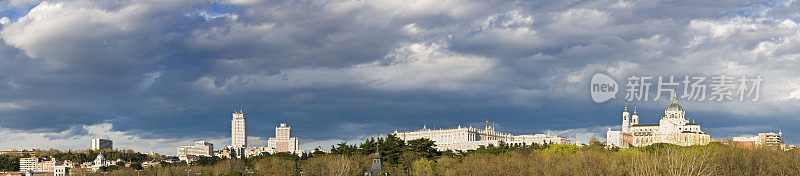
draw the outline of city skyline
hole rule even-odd
[[[399,132],[396,128],[394,132],[376,134],[372,136],[363,137],[348,141],[334,141],[331,145],[337,144],[342,142],[346,142],[350,144],[358,144],[364,140],[370,138],[375,138],[384,137],[389,134],[394,134]],[[436,128],[434,122],[434,127],[429,129],[425,123],[421,128],[415,129],[411,128],[409,132],[419,130],[438,130],[469,129],[473,129],[472,125],[464,126],[459,125],[457,128],[447,127]],[[255,144],[246,146],[247,147],[268,147],[269,145],[267,141],[264,145],[259,145],[260,142],[251,140],[259,140],[264,139],[259,136],[248,136],[248,140],[245,140],[244,143],[248,143],[248,141],[255,142]],[[95,150],[95,145],[104,145],[102,144],[97,144],[95,140],[111,140],[109,139],[104,139],[93,137],[91,139],[91,147],[87,148],[68,148],[64,150],[75,150],[79,151],[88,149]],[[736,137],[750,137],[756,133],[767,133],[772,131],[759,131],[752,134],[744,134],[734,137],[711,137],[715,140],[728,140],[731,138],[736,139]],[[246,119],[246,113],[241,109],[233,111],[233,121],[230,123],[236,123],[237,116],[240,120],[241,119]],[[496,124],[493,120],[492,122],[487,121],[484,123],[468,123],[471,124],[475,124],[479,126],[481,124],[488,129],[496,130]],[[305,146],[308,148],[301,148],[300,151],[307,152],[313,151],[318,148],[312,145],[318,145],[321,143],[315,142],[313,143],[299,146]],[[581,138],[571,138],[564,136],[553,135],[556,138],[562,138],[576,145],[580,143]],[[288,128],[285,123],[279,123],[279,125],[276,129],[274,135],[288,137],[289,133],[283,134],[279,133],[281,128]],[[237,137],[233,137],[236,133],[231,133],[231,136],[227,137],[228,141],[232,145],[220,146],[219,150],[213,150],[219,152],[222,148],[226,148],[232,146],[237,146],[232,141]],[[40,149],[44,150],[51,149],[56,149],[54,148],[12,148],[3,150],[23,150]],[[587,139],[596,137],[604,142],[608,139],[603,136],[592,135],[582,141],[590,141]],[[617,126],[609,126],[609,129],[624,129],[623,126],[615,125]],[[177,156],[169,152],[159,153],[170,156]],[[628,113],[627,101],[626,103],[623,112]],[[113,148],[114,150],[125,150],[131,148],[126,148]],[[192,143],[204,142],[208,143],[206,140],[198,140]],[[634,112],[634,116],[638,115],[635,107],[631,112]],[[241,127],[232,126],[232,131],[238,128],[241,129]],[[550,136],[551,131],[546,130],[547,136]],[[511,133],[510,133],[506,135],[520,135]],[[138,151],[136,152],[147,153],[146,151]],[[245,120],[244,124],[247,129],[247,124]],[[787,144],[792,144],[792,143],[787,140]],[[265,138],[270,139],[272,137],[267,136]],[[213,139],[217,141],[225,139]],[[111,149],[112,148],[100,149],[102,150]],[[540,136],[545,134],[536,134]],[[155,152],[155,150],[151,150],[150,152]],[[673,99],[673,103],[675,103],[675,99]],[[531,134],[523,134],[527,136]],[[128,141],[132,143],[136,141]],[[320,146],[324,148],[327,146]],[[109,146],[111,145],[109,141]]]
[[[687,111],[714,140],[782,130],[787,143],[800,141],[799,117],[800,89],[800,15],[795,1],[763,1],[753,2],[719,1],[661,2],[616,0],[584,2],[503,1],[308,1],[279,2],[250,0],[194,1],[0,1],[0,137],[0,149],[88,149],[90,138],[112,139],[114,148],[171,154],[177,146],[186,146],[202,139],[219,146],[231,144],[231,112],[241,109],[247,114],[247,146],[265,146],[279,124],[291,124],[292,135],[301,139],[300,149],[326,148],[343,141],[353,143],[395,131],[416,131],[426,124],[428,128],[481,127],[486,120],[495,122],[496,130],[515,135],[549,133],[584,142],[595,136],[604,139],[609,128],[618,129],[629,76],[675,76],[680,82],[684,76],[762,78],[758,101],[680,101]],[[616,97],[603,102],[592,100],[589,84],[594,74],[603,73],[618,83]],[[660,100],[634,101],[643,124],[657,123],[671,95],[663,94]],[[650,95],[660,93],[653,85]]]

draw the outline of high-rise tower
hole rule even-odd
[[[239,111],[235,111],[232,115],[231,128],[231,147],[238,148],[242,148],[247,146],[247,132],[246,128],[247,124],[246,119],[242,110],[237,110]]]
[[[285,123],[281,123],[280,126],[276,127],[276,137],[273,138],[269,138],[267,142],[268,146],[272,151],[269,153],[289,153],[293,154],[298,153],[303,153],[299,148],[299,139],[295,137],[291,137],[291,127],[287,126]]]

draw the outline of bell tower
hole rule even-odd
[[[372,157],[372,162],[371,167],[369,171],[365,172],[365,175],[369,176],[373,176],[384,175],[382,168],[382,157],[380,153],[379,146],[376,145],[376,150],[373,156]]]
[[[631,123],[630,122],[630,115],[628,111],[627,103],[626,101],[624,110],[622,114],[622,132],[626,133],[630,133],[629,128]]]
[[[639,117],[637,111],[637,105],[634,106],[634,110],[631,120],[631,125],[635,124],[639,124]]]

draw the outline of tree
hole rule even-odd
[[[135,170],[142,170],[143,168],[140,163],[133,163],[135,164],[131,164],[130,167],[131,168]]]
[[[413,163],[412,170],[412,175],[417,176],[423,176],[436,175],[433,170],[435,163],[433,160],[429,160],[425,158],[421,158],[419,159]]]
[[[507,151],[508,150],[503,147],[501,146],[502,147],[495,146],[494,144],[490,144],[486,146],[481,146],[477,149],[468,151],[468,153],[482,153],[495,154],[499,154],[503,153]],[[501,145],[503,144],[502,142]]]
[[[434,157],[439,156],[442,154],[435,148],[434,147],[436,146],[435,142],[430,140],[426,138],[419,138],[421,139],[409,140],[407,146],[406,145],[406,150],[415,152],[419,154],[423,157],[430,159]]]
[[[651,153],[662,150],[670,148],[673,148],[680,147],[680,146],[672,144],[666,143],[655,143],[644,147],[644,150]]]
[[[19,170],[19,157],[16,157],[8,155],[1,155],[0,158],[0,171],[15,171]]]
[[[361,154],[366,155],[368,155],[373,154],[378,144],[373,137],[369,139],[364,142],[365,143],[360,144],[359,148],[361,149],[360,152]],[[379,139],[380,141],[380,138]]]
[[[597,149],[601,149],[605,148],[605,146],[601,141],[600,143],[599,139],[595,136],[590,139],[589,144],[587,147],[588,148]]]
[[[552,144],[547,147],[547,148],[542,151],[546,153],[563,154],[572,154],[576,153],[581,150],[580,147],[570,144]]]
[[[311,156],[320,156],[325,154],[325,152],[321,150],[321,147],[317,147],[311,154],[313,155]]]
[[[398,163],[399,159],[404,151],[406,146],[405,141],[389,133],[386,138],[378,138],[378,142],[380,149],[381,154],[386,161],[390,163]]]
[[[342,154],[351,155],[356,153],[358,148],[354,145],[349,145],[345,142],[343,142],[338,144],[336,145],[338,146],[331,146],[331,153],[334,154]]]
[[[220,157],[214,156],[212,157],[199,157],[197,161],[195,163],[196,165],[201,166],[213,165],[222,159],[218,158]]]
[[[242,176],[242,173],[238,171],[232,171],[228,173],[224,175],[221,176]]]

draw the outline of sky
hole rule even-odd
[[[800,142],[800,68],[800,3],[793,1],[578,1],[329,0],[325,1],[198,0],[72,0],[68,1],[0,0],[0,149],[43,149],[80,150],[89,148],[92,136],[113,139],[115,148],[174,155],[175,147],[206,139],[219,147],[230,144],[230,118],[234,110],[243,109],[247,118],[250,146],[263,146],[279,123],[289,123],[303,150],[343,142],[353,143],[392,132],[428,128],[483,127],[485,121],[493,122],[499,131],[514,134],[549,133],[583,141],[595,136],[604,139],[607,129],[619,129],[624,102],[624,91],[608,102],[594,103],[589,95],[589,81],[595,73],[605,73],[622,84],[630,75],[763,76],[758,101],[679,101],[690,117],[715,139],[782,131],[787,142]],[[670,101],[665,99],[633,102],[643,123],[657,123]]]

